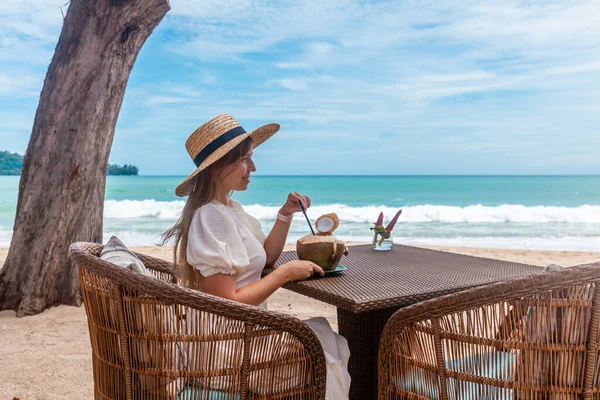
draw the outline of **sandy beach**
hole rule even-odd
[[[17,398],[21,400],[37,399],[41,400],[62,399],[93,399],[93,390],[91,354],[84,308],[62,306],[50,309],[39,315],[17,319],[13,311],[0,311],[0,400]],[[429,246],[423,246],[440,250],[538,265],[556,264],[571,266],[600,260],[600,253],[586,252],[490,249],[478,248]],[[282,289],[273,295],[269,302],[270,309],[286,312],[301,318],[324,316],[337,328],[335,308],[315,300]],[[136,251],[166,259],[171,258],[171,248],[146,246],[134,248]],[[0,266],[4,262],[8,249],[2,248],[0,252]]]

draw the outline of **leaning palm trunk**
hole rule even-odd
[[[142,45],[169,9],[168,0],[72,0],[65,18],[63,28],[45,80],[22,170],[13,238],[5,264],[0,273],[0,309],[15,309],[18,316],[38,313],[51,306],[60,304],[81,305],[76,267],[67,258],[68,245],[77,240],[102,241],[102,217],[107,164],[117,119],[131,70]]]

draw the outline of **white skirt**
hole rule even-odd
[[[347,370],[350,353],[347,341],[344,337],[334,332],[326,318],[316,317],[304,321],[315,333],[324,351],[326,366],[326,400],[347,400],[349,396],[350,382],[350,376]],[[188,386],[184,386],[183,380],[177,379],[170,383],[168,390],[177,396],[177,400],[187,400],[199,398],[204,398],[226,400],[239,400],[239,394],[228,392],[233,384],[229,376],[212,378],[209,386],[204,388]],[[241,357],[231,357],[232,348],[228,347],[201,346],[199,351],[190,350],[186,344],[179,345],[182,368],[187,370],[188,354],[200,355],[200,359],[211,360],[210,354],[203,354],[211,349],[216,351],[220,356],[216,357],[223,362],[219,367],[224,368],[232,364],[237,365],[241,364]],[[290,386],[300,379],[298,372],[293,365],[288,370],[280,371],[279,375],[269,376],[273,382],[287,382]],[[266,394],[270,388],[263,380],[264,376],[258,375],[249,378],[249,383],[252,391],[261,394]],[[205,332],[210,332],[212,325],[209,321],[205,321]],[[197,324],[192,318],[186,318],[186,324]]]
[[[326,400],[343,400],[348,399],[351,379],[348,370],[348,362],[350,355],[349,347],[346,339],[332,330],[330,325],[326,318],[322,317],[316,317],[304,321],[316,334],[324,350],[327,371],[326,388]]]

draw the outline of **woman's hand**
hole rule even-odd
[[[321,267],[309,261],[295,260],[286,263],[279,267],[276,271],[277,272],[284,274],[286,281],[294,281],[303,280],[309,278],[315,272],[324,277],[324,272]]]
[[[234,275],[218,274],[212,275],[203,279],[202,287],[205,292],[221,297],[247,304],[258,306],[262,303],[279,288],[289,281],[294,281],[307,279],[315,272],[323,276],[324,274],[323,269],[311,262],[295,260],[284,264],[263,278],[237,290],[236,280]]]
[[[296,192],[293,192],[289,194],[286,202],[279,211],[276,222],[264,243],[264,248],[267,255],[266,265],[273,265],[280,256],[285,244],[293,217],[293,214],[301,210],[299,201],[305,209],[310,207],[311,201],[309,197],[300,194]]]
[[[300,200],[305,209],[308,209],[311,205],[311,199],[307,196],[305,196],[297,192],[291,192],[288,196],[287,200],[280,210],[280,213],[285,216],[290,216],[295,213],[301,211],[301,208],[299,202]]]

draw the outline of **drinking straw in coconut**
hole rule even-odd
[[[305,217],[308,224],[313,235],[315,235],[315,233],[308,217],[303,206],[302,202],[299,199],[298,201],[299,203],[302,211]]]

